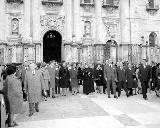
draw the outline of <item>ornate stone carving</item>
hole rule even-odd
[[[65,22],[65,17],[63,16],[47,15],[42,15],[44,16],[40,16],[40,20],[41,26],[48,27],[55,27],[56,28],[62,32],[63,32],[63,30]]]
[[[12,12],[16,10],[21,10],[22,12],[23,8],[23,4],[20,2],[12,2],[7,4],[6,5],[6,11],[8,12]]]
[[[107,31],[106,34],[106,39],[107,37],[106,41],[107,40],[111,39],[116,38],[116,34],[117,36],[119,31],[118,28],[119,21],[117,19],[113,19],[103,18],[103,21]]]

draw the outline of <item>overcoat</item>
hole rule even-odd
[[[131,69],[127,68],[126,70],[126,74],[127,84],[127,88],[133,88],[134,86],[134,79],[133,75],[135,74],[135,71],[132,67]]]
[[[90,76],[90,92],[95,92],[94,87],[94,83],[95,73],[95,69],[93,68],[89,68]]]
[[[114,67],[115,66],[109,66],[108,64],[104,66],[104,78],[108,78],[106,79],[109,80],[115,81],[117,79],[117,75],[116,70]]]
[[[142,64],[139,68],[139,77],[141,82],[149,82],[149,81],[152,77],[152,75],[151,68],[148,64],[145,68]]]
[[[92,91],[90,91],[90,85],[91,87],[90,82],[90,77],[91,73],[89,68],[85,68],[83,71],[83,92],[84,94],[88,94]]]
[[[42,75],[44,82],[44,88],[45,90],[49,90],[49,87],[50,77],[49,73],[47,69],[43,69],[42,71]]]
[[[22,90],[21,83],[16,77],[11,75],[12,76],[7,76],[7,77],[4,83],[4,91],[6,96],[7,96],[9,108],[9,112],[13,114],[17,114],[22,112],[23,110],[23,94]]]
[[[69,83],[70,75],[68,68],[65,68],[62,66],[59,71],[60,85],[61,88],[68,88],[69,87]]]
[[[78,84],[81,85],[82,85],[83,73],[82,69],[79,67],[78,70],[77,78],[78,80]]]
[[[50,66],[47,67],[49,74],[50,78],[50,82],[49,87],[51,88],[55,88],[55,66],[52,67]]]
[[[103,72],[100,68],[99,71],[97,68],[95,71],[95,76],[96,80],[95,81],[97,86],[103,86]]]
[[[71,87],[78,87],[78,78],[77,80],[78,70],[73,68],[72,68],[68,71],[70,72],[71,83],[70,81]]]
[[[41,101],[42,95],[42,90],[43,90],[45,85],[44,82],[42,75],[42,74],[41,70],[35,70],[35,74],[33,74],[31,70],[30,70],[26,72],[24,84],[24,88],[25,90],[28,94],[28,102],[31,103],[36,103]]]
[[[57,69],[59,68],[55,69],[55,86],[59,86],[60,82],[59,84],[59,69]]]
[[[123,68],[117,67],[117,78],[118,82],[123,82],[121,81],[126,82],[126,78],[125,69]]]

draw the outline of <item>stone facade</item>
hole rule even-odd
[[[128,60],[134,62],[139,62],[144,58],[149,60],[159,62],[160,58],[160,46],[159,42],[160,34],[160,12],[159,8],[160,2],[159,0],[90,0],[89,4],[86,0],[1,0],[0,9],[0,63],[10,63],[12,62],[19,63],[30,60],[41,62],[43,61],[43,38],[46,32],[50,30],[55,30],[61,34],[62,38],[62,44],[61,48],[62,54],[62,60],[69,62],[84,62],[88,63],[103,62],[110,57],[114,61]],[[150,2],[154,2],[153,6]]]

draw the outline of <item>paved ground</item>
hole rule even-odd
[[[113,98],[109,99],[108,100],[107,95],[93,94],[87,96],[82,94],[75,96],[70,95],[66,97],[58,97],[55,99],[48,99],[48,101],[43,101],[40,105],[40,112],[29,118],[27,111],[25,114],[18,116],[17,121],[20,125],[16,128],[160,128],[160,98],[157,98],[154,93],[148,95],[149,101],[143,100],[141,95],[138,95],[128,98],[122,95],[118,100]],[[26,106],[27,109],[27,103]]]

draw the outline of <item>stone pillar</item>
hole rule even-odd
[[[35,48],[36,52],[35,50],[36,57],[35,60],[36,64],[37,62],[41,62],[41,44],[35,44]]]
[[[73,9],[74,15],[74,24],[73,22],[74,26],[74,32],[76,41],[80,42],[78,41],[80,41],[81,33],[80,19],[80,0],[72,0],[74,1],[73,5],[74,3],[74,11]]]
[[[27,40],[29,40],[30,36],[30,0],[25,0],[24,3],[24,32],[23,30],[24,34],[24,38]],[[28,42],[27,41],[27,43],[28,43]]]
[[[122,49],[121,47],[122,53],[123,58],[122,56],[122,58],[126,60],[126,56],[128,59],[127,53],[128,55],[128,45],[126,44],[130,44],[130,26],[129,11],[130,13],[129,2],[131,0],[120,0],[120,22],[121,38],[121,45]]]
[[[103,24],[102,21],[102,14],[101,16],[102,12],[102,0],[95,0],[95,5],[96,19],[96,37],[95,37],[96,39],[96,43],[99,43],[101,40],[102,39],[101,36],[102,31],[101,26]]]
[[[16,59],[17,55],[16,56],[17,50],[16,49],[16,45],[13,45],[12,48],[12,61],[10,62],[15,63],[16,63]]]
[[[73,14],[72,10],[73,12],[72,7],[72,0],[64,0],[66,1],[62,1],[64,2],[65,12],[65,40],[62,41],[62,49],[61,47],[62,55],[62,60],[64,60],[68,62],[71,60],[71,53],[72,55],[71,50],[71,45],[70,47],[72,40],[72,29],[73,25],[72,27],[73,21],[72,13]]]
[[[32,14],[33,18],[32,16],[33,20],[33,43],[37,43],[35,42],[39,41],[39,37],[40,27],[40,15],[39,10],[40,12],[39,7],[39,2],[41,1],[37,0],[33,0],[32,10]]]
[[[4,41],[5,39],[5,22],[6,24],[5,19],[6,19],[5,16],[5,1],[7,0],[1,0],[0,5],[0,41]]]
[[[22,63],[23,61],[23,49],[22,45],[17,45],[16,48],[16,62],[18,63]]]
[[[68,0],[66,1],[67,0],[63,1],[65,2],[65,10],[66,14],[65,21],[65,33],[66,37],[65,35],[67,41],[70,42],[72,39],[72,0]]]

